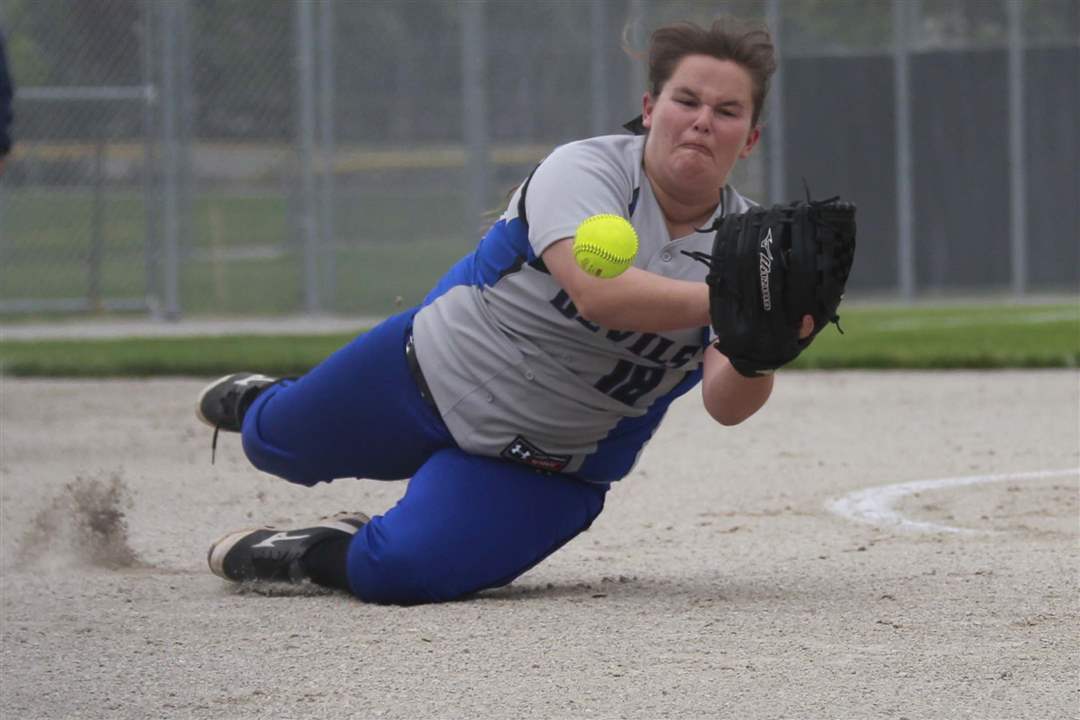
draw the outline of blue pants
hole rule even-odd
[[[479,590],[506,585],[588,527],[602,509],[608,485],[588,483],[566,475],[547,473],[496,458],[471,455],[459,449],[436,411],[423,400],[409,371],[403,348],[416,309],[389,319],[336,352],[302,378],[273,385],[258,397],[245,416],[242,430],[244,451],[256,468],[306,486],[348,476],[387,480],[412,478],[402,499],[384,515],[376,516],[355,535],[348,550],[348,582],[354,594],[365,601],[407,604],[450,600]]]

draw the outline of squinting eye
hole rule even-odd
[[[676,102],[687,107],[692,107],[696,106],[696,102],[692,100],[686,99],[676,99]]]

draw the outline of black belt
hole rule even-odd
[[[406,339],[405,348],[405,355],[411,375],[418,388],[421,398],[433,409],[438,412],[433,396],[423,374],[416,356],[415,346],[412,333],[410,332]]]

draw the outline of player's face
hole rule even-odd
[[[645,151],[645,166],[650,179],[661,184],[667,192],[683,196],[690,200],[703,193],[715,193],[724,185],[737,161],[748,156],[758,140],[759,130],[752,126],[753,102],[753,83],[750,74],[735,62],[704,55],[691,55],[682,59],[657,97],[646,94],[644,99],[643,122],[649,133]]]

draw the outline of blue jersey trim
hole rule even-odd
[[[599,443],[595,452],[589,456],[575,474],[586,480],[594,482],[612,482],[624,477],[632,468],[642,448],[651,438],[672,402],[695,386],[702,378],[702,368],[690,373],[667,394],[657,399],[643,416],[622,419],[611,431],[607,437]]]
[[[633,191],[630,203],[628,207],[628,215],[632,217],[636,209],[639,198],[640,191],[640,187],[636,187]]]
[[[528,226],[517,217],[507,221],[501,219],[492,226],[481,240],[474,251],[465,256],[451,267],[428,294],[423,303],[426,306],[453,288],[460,285],[481,286],[491,286],[508,273],[520,268],[523,264],[535,261],[536,256],[528,239]]]

